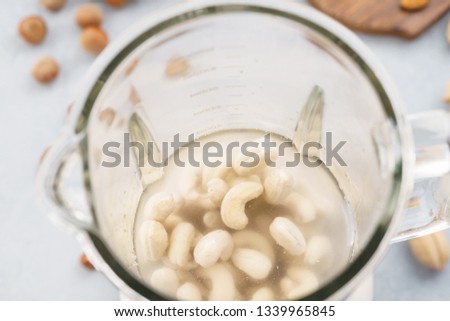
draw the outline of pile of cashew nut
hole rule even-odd
[[[301,227],[316,220],[317,211],[313,203],[306,197],[297,191],[292,177],[285,170],[266,166],[262,152],[259,164],[253,167],[240,166],[245,157],[235,159],[232,166],[190,168],[185,170],[186,176],[180,179],[190,183],[184,190],[175,193],[166,191],[144,194],[137,214],[143,216],[143,222],[138,228],[138,241],[144,249],[144,255],[138,256],[139,264],[152,263],[155,268],[144,278],[152,288],[164,295],[181,300],[281,300],[298,299],[318,289],[320,279],[315,271],[317,266],[327,261],[331,251],[331,242],[324,234],[305,237]],[[264,209],[260,215],[259,209]]]

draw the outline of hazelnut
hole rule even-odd
[[[82,254],[80,258],[80,261],[83,266],[87,269],[93,271],[91,270],[95,270],[95,268],[88,258],[85,254]]]
[[[450,258],[450,244],[448,239],[445,233],[443,231],[431,234],[421,237],[409,240],[409,245],[412,253],[418,262],[420,262],[424,266],[433,270],[443,270],[447,264]]]
[[[100,26],[103,21],[103,13],[101,9],[97,5],[89,3],[88,3],[79,7],[76,13],[76,23],[82,28],[84,28],[90,26]]]
[[[19,32],[24,40],[31,44],[38,44],[42,42],[45,37],[47,32],[47,28],[45,22],[41,17],[37,16],[28,16],[21,21],[19,25]]]
[[[430,0],[401,0],[400,4],[401,8],[407,11],[413,11],[420,10],[424,8],[428,5],[429,1]]]
[[[66,1],[67,0],[40,0],[40,2],[42,5],[42,6],[51,11],[57,11],[59,10],[65,5]]]
[[[116,7],[120,7],[126,4],[127,2],[127,0],[105,0],[106,3],[111,6]]]
[[[44,83],[49,83],[53,81],[57,77],[59,73],[59,67],[56,61],[52,57],[43,57],[38,60],[35,64],[32,70],[32,74],[35,79],[39,82]]]
[[[108,42],[108,37],[106,33],[101,29],[97,27],[88,27],[83,30],[81,34],[80,41],[82,46],[88,53],[95,54],[99,53],[107,46]]]

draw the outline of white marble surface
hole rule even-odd
[[[0,238],[0,299],[49,300],[118,300],[118,291],[99,273],[87,272],[77,261],[81,251],[76,241],[53,225],[37,205],[34,181],[39,157],[43,149],[55,139],[66,118],[67,105],[76,94],[77,85],[94,58],[84,53],[78,46],[78,29],[72,21],[77,4],[88,1],[68,0],[68,4],[61,13],[54,14],[46,12],[38,4],[37,0],[7,1],[0,12],[0,147]],[[409,111],[417,111],[432,108],[444,108],[441,98],[446,83],[450,78],[450,49],[445,39],[445,31],[448,16],[415,42],[408,42],[394,38],[362,36],[363,40],[371,47],[387,68],[397,85]],[[429,272],[414,262],[405,244],[399,244],[392,247],[377,269],[375,276],[375,299],[450,299],[450,268],[441,273]],[[106,20],[104,25],[112,40],[130,24],[163,4],[176,1],[134,1],[124,10],[116,10],[105,7]],[[42,14],[47,20],[50,31],[44,45],[31,47],[23,43],[17,35],[16,26],[22,16],[33,13]],[[36,57],[46,53],[54,55],[61,62],[61,75],[55,83],[49,86],[38,85],[30,78],[30,69]]]

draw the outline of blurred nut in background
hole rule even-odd
[[[66,0],[40,0],[42,6],[51,11],[57,11],[61,9],[64,6],[66,2]]]
[[[38,81],[42,83],[49,83],[53,81],[57,77],[59,73],[59,67],[56,61],[52,58],[47,56],[48,57],[43,57],[38,60],[34,66],[32,72],[33,77]]]
[[[439,271],[443,269],[447,265],[450,255],[450,247],[448,239],[444,232],[438,232],[432,234],[410,240],[408,242],[413,255],[422,265],[428,268]]]
[[[106,33],[101,29],[97,27],[88,27],[83,30],[81,34],[80,41],[82,46],[88,53],[95,54],[99,53],[107,46],[108,42],[108,37]]]
[[[101,8],[94,4],[88,3],[79,7],[76,13],[76,23],[82,28],[84,28],[90,26],[99,26],[102,24],[103,20],[103,13],[101,9]]]
[[[118,7],[125,5],[127,2],[127,0],[105,0],[105,2],[111,6]]]
[[[450,81],[448,81],[446,86],[443,98],[444,102],[450,104]]]
[[[47,32],[47,28],[45,22],[41,17],[37,16],[28,16],[21,21],[19,25],[19,32],[24,40],[31,44],[38,44],[42,42],[45,37]]]
[[[91,270],[95,270],[95,268],[88,258],[85,254],[82,254],[80,257],[80,263],[87,269],[93,271]]]
[[[173,77],[184,74],[188,69],[189,68],[189,64],[185,59],[181,58],[173,58],[168,61],[168,62],[166,66],[165,71],[166,76],[171,77]]]
[[[402,9],[409,11],[413,11],[420,10],[424,8],[428,5],[429,1],[430,0],[401,0],[400,4]]]

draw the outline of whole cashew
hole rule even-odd
[[[318,279],[314,273],[306,269],[298,268],[290,268],[287,272],[288,277],[292,279],[296,285],[285,294],[288,300],[292,300],[301,298],[315,291],[319,287],[319,283]]]
[[[163,222],[163,224],[168,232],[172,231],[176,226],[183,222],[183,220],[180,216],[173,214],[171,215],[169,215]]]
[[[275,298],[275,296],[273,292],[268,286],[264,286],[255,291],[252,295],[251,300],[254,301],[273,301]]]
[[[312,221],[316,218],[316,210],[312,202],[307,198],[295,192],[293,192],[282,200],[281,204],[285,206],[293,212],[294,217],[298,219],[301,223],[308,223]]]
[[[325,264],[330,262],[330,257],[332,249],[332,245],[330,240],[327,236],[316,235],[311,237],[308,241],[306,249],[304,256],[304,263],[310,266],[314,266],[318,264]]]
[[[163,225],[159,222],[154,220],[150,220],[143,223],[139,230],[139,238],[141,243],[144,244],[145,254],[148,259],[152,261],[158,261],[164,254],[168,246],[168,236],[166,231]]]
[[[192,224],[184,222],[177,225],[171,233],[169,250],[168,251],[168,257],[170,261],[180,267],[186,266],[190,259],[190,250],[194,241],[196,233],[195,229]]]
[[[200,301],[202,300],[202,296],[201,292],[197,286],[194,283],[190,282],[186,282],[177,289],[176,293],[176,297],[178,300],[191,301]]]
[[[274,205],[278,204],[290,194],[293,188],[293,179],[289,174],[284,171],[280,170],[273,170],[265,177],[264,182],[264,198],[267,203]]]
[[[236,248],[248,248],[256,250],[262,253],[274,264],[275,260],[275,255],[274,248],[270,242],[261,233],[248,229],[243,230],[235,232],[232,236],[234,243]]]
[[[199,167],[191,167],[193,166],[184,168],[182,176],[179,181],[182,183],[180,187],[180,191],[183,198],[185,207],[193,206],[198,208],[199,207],[205,209],[211,209],[215,208],[214,204],[210,200],[207,194],[202,192],[201,178],[203,169]]]
[[[172,269],[165,267],[157,269],[152,273],[150,281],[151,286],[163,294],[174,296],[179,286],[179,278],[176,272]]]
[[[282,217],[278,217],[274,219],[269,228],[270,233],[276,242],[282,247],[288,251],[291,255],[298,256],[304,253],[306,246],[306,242],[304,237],[302,233],[296,225],[290,220],[286,218]]]
[[[233,276],[224,264],[216,264],[212,266],[201,271],[202,275],[208,279],[210,284],[210,290],[208,300],[213,301],[227,301],[234,300],[238,293],[236,289],[235,282]]]
[[[140,207],[140,211],[145,218],[160,221],[162,221],[172,213],[176,210],[176,203],[173,197],[170,193],[162,192],[158,193],[154,194],[149,197],[143,194],[143,199]]]
[[[205,268],[209,267],[213,265],[220,259],[224,261],[228,260],[232,253],[234,247],[233,240],[231,236],[227,231],[223,230],[218,230],[211,232],[202,237],[195,247],[194,250],[194,258],[196,262],[200,265]]]
[[[231,188],[225,196],[222,202],[221,211],[221,216],[224,223],[227,227],[238,230],[244,229],[248,223],[248,219],[245,212],[245,206],[247,202],[258,197],[262,194],[263,190],[262,185],[257,183],[251,182],[244,182],[246,183],[241,183]]]
[[[218,178],[212,178],[207,184],[207,193],[210,200],[215,206],[219,208],[225,195],[228,192],[229,188],[228,184],[222,179]]]
[[[234,252],[231,257],[233,264],[239,269],[254,279],[259,280],[263,279],[267,277],[271,271],[273,266],[271,261],[265,255],[258,251],[251,249],[241,248],[237,248]]]

